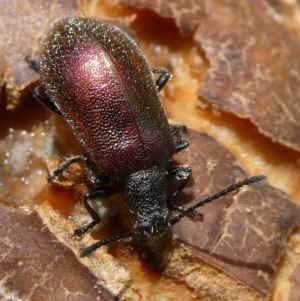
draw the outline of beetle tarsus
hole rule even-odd
[[[56,179],[58,180],[61,177],[63,170],[58,169],[56,170],[47,176],[46,178],[48,182],[49,183],[50,183]]]
[[[89,229],[87,226],[83,226],[85,227],[79,228],[74,230],[72,234],[72,238],[80,238],[80,240]]]
[[[47,177],[49,183],[55,179],[59,179],[61,176],[64,170],[66,169],[72,164],[79,161],[81,162],[83,166],[87,176],[88,180],[92,183],[96,185],[102,185],[101,178],[97,178],[93,173],[90,167],[88,159],[85,155],[76,155],[78,156],[73,156],[66,159],[65,160],[60,166]]]
[[[99,241],[93,244],[88,247],[82,249],[79,256],[80,258],[85,257],[92,253],[93,252],[97,249],[104,245],[110,244],[110,243],[134,236],[137,234],[130,232],[125,232],[125,233],[115,236],[105,239]]]
[[[93,221],[87,225],[74,231],[75,236],[81,236],[88,231],[101,222],[101,218],[97,212],[90,206],[89,201],[90,201],[107,197],[113,194],[114,192],[111,186],[105,186],[103,187],[97,187],[94,189],[88,192],[84,195],[84,205],[87,211],[91,217]]]
[[[92,222],[86,226],[84,226],[73,231],[72,237],[75,238],[75,237],[82,238],[84,234],[94,227],[96,225],[100,222],[97,221],[94,221]]]
[[[179,140],[175,140],[175,153],[177,153],[187,148],[188,148],[189,144],[189,142],[185,140],[181,139]]]
[[[161,76],[157,79],[155,83],[157,88],[158,92],[162,90],[162,89],[166,84],[172,77],[172,74],[167,70],[163,68],[152,68],[151,71],[153,74],[157,73],[161,73]]]
[[[171,131],[174,137],[175,147],[175,153],[177,153],[189,147],[189,142],[181,138],[180,134],[183,132],[186,132],[187,128],[185,125],[181,125],[177,124],[178,125],[170,125]]]

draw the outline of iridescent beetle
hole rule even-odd
[[[63,116],[87,151],[89,156],[102,172],[97,178],[91,170],[86,156],[74,156],[68,159],[48,177],[49,181],[60,177],[63,171],[71,164],[81,160],[88,178],[96,187],[84,196],[84,204],[93,221],[88,225],[74,231],[74,236],[81,236],[101,221],[100,217],[89,204],[90,199],[103,198],[113,194],[112,188],[106,185],[111,179],[124,185],[125,202],[134,216],[134,231],[101,240],[81,251],[80,256],[86,256],[103,245],[129,237],[152,237],[160,235],[187,215],[195,215],[195,209],[236,189],[266,179],[263,175],[255,176],[235,184],[189,208],[184,208],[175,204],[175,199],[185,186],[191,175],[191,168],[186,165],[166,169],[167,165],[175,153],[179,152],[189,146],[188,142],[177,136],[183,126],[173,126],[169,124],[158,94],[172,75],[163,68],[150,69],[145,58],[135,42],[125,33],[116,27],[93,19],[72,17],[56,22],[45,39],[39,64],[29,60],[32,68],[39,72],[41,81],[34,93],[37,98],[51,110]],[[181,182],[177,190],[171,196],[167,196],[167,182],[175,179]],[[161,74],[156,81],[153,77],[154,73]],[[180,211],[178,215],[170,214],[173,210]]]

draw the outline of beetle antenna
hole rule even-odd
[[[228,194],[229,193],[234,191],[246,185],[249,185],[266,179],[267,177],[264,175],[257,175],[238,182],[217,193],[216,194],[205,199],[201,201],[195,205],[188,208],[185,211],[171,219],[170,223],[170,227],[177,223],[185,216],[191,213],[197,208],[198,208],[219,198]]]
[[[135,235],[135,233],[131,232],[125,232],[125,233],[115,236],[105,239],[99,241],[93,244],[88,247],[82,249],[80,252],[79,256],[80,258],[85,257],[96,250],[97,249],[104,245],[109,244],[112,242],[120,240],[126,238],[131,237]]]

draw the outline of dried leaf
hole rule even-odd
[[[273,140],[296,150],[300,150],[300,126],[299,122],[300,114],[299,98],[300,92],[300,60],[299,56],[300,48],[299,41],[271,18],[264,9],[263,2],[257,2],[257,6],[252,1],[244,1],[224,0],[220,1],[210,0],[210,13],[202,22],[195,34],[195,39],[204,50],[210,65],[208,72],[205,77],[203,86],[199,92],[203,102],[221,110],[227,111],[242,118],[248,118],[258,127],[259,131]]]
[[[20,102],[21,92],[33,79],[39,77],[34,72],[28,68],[28,64],[25,60],[25,57],[34,53],[37,58],[40,49],[38,48],[40,37],[48,30],[50,24],[54,21],[64,17],[77,14],[82,5],[82,0],[74,0],[42,1],[38,0],[28,1],[16,1],[1,1],[1,15],[0,22],[1,34],[0,51],[1,55],[0,72],[0,77],[3,78],[1,85],[5,87],[5,91],[7,102],[7,108],[12,109]]]
[[[174,19],[182,34],[190,34],[195,28],[206,13],[207,9],[206,1],[201,1],[195,0],[191,1],[179,0],[166,1],[160,0],[155,1],[147,0],[121,0],[120,3],[122,5],[128,5],[133,6],[138,8],[149,9],[153,10],[160,15]]]
[[[20,236],[19,248],[35,255],[34,259],[43,261],[47,254],[35,249],[39,244],[35,234],[41,232],[50,243],[45,249],[56,250],[59,259],[60,254],[67,254],[59,263],[71,271],[68,279],[72,282],[74,273],[79,286],[86,281],[90,284],[105,277],[94,276],[99,272],[106,273],[105,284],[111,291],[124,292],[131,286],[135,291],[134,297],[148,299],[165,293],[171,295],[170,300],[175,300],[178,295],[184,296],[186,285],[194,289],[192,293],[212,299],[239,300],[241,292],[245,287],[241,281],[265,298],[269,295],[274,279],[278,261],[284,251],[288,234],[299,221],[299,208],[285,195],[264,183],[260,183],[240,191],[234,196],[223,198],[203,207],[201,211],[204,215],[203,221],[184,219],[171,230],[184,247],[168,245],[164,254],[158,252],[156,256],[164,259],[165,273],[172,278],[170,287],[163,284],[167,282],[161,271],[153,276],[153,269],[157,267],[156,262],[150,261],[149,268],[144,265],[144,253],[134,252],[135,243],[115,243],[107,249],[102,248],[84,261],[91,268],[95,268],[92,274],[83,267],[83,280],[71,269],[73,265],[81,271],[81,267],[72,253],[58,243],[39,221],[39,229],[34,230],[29,217],[21,226],[25,229],[32,228]],[[297,107],[293,107],[297,100],[298,78],[297,71],[292,71],[299,66],[297,59],[298,43],[282,27],[267,17],[266,12],[253,7],[248,2],[217,0],[188,2],[184,1],[163,2],[122,0],[122,4],[151,9],[164,16],[174,19],[181,32],[188,34],[200,24],[195,34],[195,42],[203,48],[210,67],[200,94],[203,99],[219,109],[229,111],[243,118],[249,118],[260,128],[261,132],[286,145],[298,149],[295,142],[286,133],[293,134],[293,119],[297,120]],[[21,88],[36,76],[20,58],[31,53],[38,58],[38,50],[30,47],[40,47],[38,41],[53,20],[76,14],[81,4],[77,1],[57,2],[50,7],[50,3],[37,2],[24,5],[20,29],[16,35],[10,20],[3,19],[4,32],[15,38],[11,41],[6,34],[5,46],[0,50],[8,53],[0,66],[3,71],[10,108],[14,106]],[[188,188],[184,190],[179,201],[186,206],[191,202],[195,202],[245,177],[246,173],[231,154],[210,137],[189,130],[187,134],[191,147],[176,157],[180,164],[190,164],[193,169],[193,178]],[[82,169],[73,166],[65,174],[65,182],[59,183],[72,189],[57,188],[49,189],[53,196],[44,198],[47,193],[39,195],[37,202],[49,201],[54,208],[46,208],[44,202],[39,208],[39,213],[55,235],[64,231],[64,236],[59,240],[76,251],[99,238],[107,237],[108,233],[118,233],[131,225],[127,213],[120,210],[116,217],[105,216],[99,230],[95,230],[74,247],[68,236],[76,226],[64,217],[71,215],[78,224],[81,217],[90,218],[83,207],[75,205],[87,188],[83,183],[81,188]],[[62,129],[65,125],[56,128],[55,144],[60,155],[65,153],[57,142],[74,151],[68,135]],[[129,270],[126,277],[117,269],[112,269],[107,272],[101,268],[109,262],[105,256],[120,262]],[[6,237],[18,219],[14,217],[14,221],[7,223],[5,217],[1,221],[2,237]],[[2,9],[5,15],[18,15],[19,11],[14,11],[17,1]],[[291,279],[293,284],[290,296],[298,289],[296,278],[299,273],[295,271]],[[230,284],[218,280],[225,274],[232,275]],[[244,289],[243,300],[261,300],[260,296],[253,299]],[[206,262],[205,271],[195,269],[202,259]],[[176,249],[184,253],[186,262],[180,263]],[[13,182],[11,192],[20,191],[20,185]],[[10,270],[22,271],[16,261]],[[20,124],[30,117],[25,113],[19,119]],[[171,53],[166,45],[166,57],[172,62]],[[40,278],[29,278],[27,282],[36,283]],[[42,7],[41,14],[37,14],[33,7]],[[283,127],[276,129],[278,116]],[[113,206],[120,197],[107,202]],[[275,99],[288,99],[284,105]],[[206,284],[202,278],[213,275]],[[38,192],[46,182],[43,175],[43,184],[38,185]],[[224,41],[232,42],[221,50]],[[263,25],[268,34],[259,32]],[[56,296],[49,293],[49,299],[56,300]],[[7,255],[0,266],[6,266]],[[24,189],[33,189],[30,182]],[[54,218],[54,209],[61,213]],[[155,288],[164,286],[164,293]],[[225,60],[216,56],[227,54]],[[246,106],[240,99],[250,101]],[[110,280],[116,276],[120,277],[115,282]],[[31,238],[34,244],[26,244]],[[267,74],[273,81],[268,83]],[[12,175],[7,172],[8,182]],[[237,299],[230,295],[233,290]],[[36,219],[36,214],[27,215]],[[7,147],[3,144],[3,155]],[[95,299],[93,293],[91,289],[91,299]],[[113,11],[113,5],[106,12]],[[219,98],[225,101],[219,105]],[[28,19],[32,12],[36,15]],[[6,270],[1,274],[6,277]],[[234,72],[229,73],[230,66]],[[22,189],[19,195],[24,196]],[[242,55],[246,52],[246,60]],[[214,271],[212,265],[218,267]],[[3,123],[3,128],[9,124]],[[229,65],[223,66],[224,61]],[[132,279],[127,275],[131,273]],[[271,70],[269,75],[266,70]]]
[[[263,1],[253,2],[249,1],[215,0],[187,2],[139,1],[122,0],[120,4],[151,9],[161,15],[174,19],[181,32],[189,33],[197,27],[194,37],[195,41],[204,51],[210,66],[208,71],[204,78],[203,86],[199,91],[199,106],[204,107],[209,106],[232,113],[241,118],[249,118],[258,128],[260,132],[277,142],[296,150],[300,150],[300,126],[298,121],[300,117],[299,103],[300,85],[299,55],[300,47],[299,41],[279,23],[268,14],[268,5]]]
[[[273,284],[277,265],[285,249],[288,236],[296,225],[300,223],[300,207],[291,201],[288,196],[265,183],[257,183],[248,188],[241,189],[234,197],[230,196],[218,200],[204,206],[200,210],[204,217],[202,223],[186,218],[172,228],[172,231],[179,241],[183,243],[186,248],[190,249],[198,256],[208,262],[220,268],[260,294],[264,298],[268,297]],[[193,183],[184,191],[182,197],[187,193],[193,204],[246,177],[245,173],[231,154],[222,146],[206,135],[189,130],[186,139],[192,143],[187,153],[178,154],[180,164],[189,164],[193,170]],[[183,198],[182,202],[187,202]]]
[[[2,286],[0,297],[7,299],[26,300],[86,300],[116,300],[114,296],[100,284],[101,280],[96,277],[83,265],[78,260],[74,253],[68,248],[58,241],[55,237],[43,223],[37,213],[30,213],[23,210],[18,210],[6,207],[0,206],[0,234],[2,238],[0,249],[2,259],[0,263],[0,275]]]

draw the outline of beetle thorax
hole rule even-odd
[[[164,233],[168,227],[170,216],[167,206],[167,175],[165,169],[154,167],[149,169],[140,171],[129,176],[126,181],[125,186],[125,201],[133,215],[134,213],[135,221],[134,228],[137,233],[142,236],[156,236]]]

